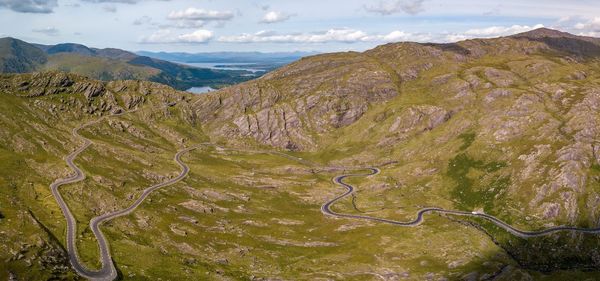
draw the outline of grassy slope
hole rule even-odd
[[[43,66],[43,70],[55,70],[75,73],[104,80],[148,80],[153,76],[158,75],[161,71],[149,67],[137,66],[131,65],[125,62],[118,60],[67,53],[61,53],[49,56],[48,62]]]
[[[311,174],[311,168],[278,156],[241,152],[224,152],[209,148],[202,148],[183,158],[191,167],[190,175],[181,183],[157,192],[135,214],[115,220],[105,227],[117,265],[127,279],[190,279],[194,278],[221,279],[225,278],[242,279],[254,276],[308,279],[323,278],[371,280],[374,273],[382,274],[388,271],[405,272],[416,278],[431,272],[441,275],[458,276],[488,260],[498,249],[478,231],[441,219],[432,218],[423,228],[404,229],[382,225],[325,218],[319,211],[320,203],[341,191],[330,184],[329,179],[333,174]],[[185,125],[185,102],[167,111],[157,109],[161,98],[150,95],[146,109],[127,115],[102,122],[81,132],[96,142],[76,160],[89,176],[83,183],[66,186],[61,189],[79,223],[81,256],[90,267],[98,266],[97,249],[86,224],[93,215],[128,205],[141,189],[159,180],[143,176],[153,174],[161,176],[174,175],[179,168],[171,161],[181,135],[190,144],[206,141],[202,132]],[[41,130],[23,138],[27,140],[40,138],[46,141],[50,153],[39,147],[19,153],[12,151],[17,145],[5,144],[7,162],[1,179],[13,187],[0,200],[16,200],[19,204],[10,203],[13,207],[0,209],[5,218],[0,220],[0,231],[5,232],[7,251],[2,251],[2,260],[9,259],[24,241],[22,233],[50,241],[41,229],[31,229],[17,219],[30,209],[60,243],[64,240],[64,222],[57,206],[48,189],[48,184],[57,177],[66,175],[68,171],[61,158],[78,144],[69,135],[69,129],[92,117],[81,118],[63,111],[64,115],[54,115],[45,107],[49,104],[62,105],[61,100],[83,97],[65,94],[29,99],[2,94],[5,115],[20,116]],[[26,271],[26,257],[4,263],[0,274],[5,278],[8,270],[22,277],[38,279],[52,276],[51,269],[44,267]],[[191,210],[179,204],[194,200],[207,210]],[[443,251],[431,252],[419,245],[426,245],[429,238]],[[442,242],[460,232],[465,238],[450,244]],[[446,264],[455,260],[464,260],[466,264],[448,270]],[[36,245],[28,252],[34,262],[40,259]],[[53,273],[68,279],[74,278],[71,271]],[[16,125],[5,132],[13,134],[25,126]],[[510,262],[506,257],[494,257],[498,264]],[[34,100],[44,101],[44,106],[32,108]],[[117,121],[129,123],[128,129],[115,125]],[[61,125],[53,131],[50,127],[59,120]],[[38,162],[23,164],[24,158]],[[28,176],[18,177],[17,170]],[[142,153],[139,149],[149,149],[149,153]],[[496,270],[496,264],[485,270]],[[121,95],[117,94],[117,101],[121,103]],[[472,251],[472,245],[477,245],[477,251]],[[452,231],[439,232],[449,227]],[[475,253],[491,253],[480,256]],[[47,136],[52,131],[56,136]]]
[[[448,218],[428,216],[423,226],[408,229],[378,224],[326,218],[319,211],[320,204],[342,191],[330,183],[331,173],[311,174],[311,168],[276,156],[203,148],[183,158],[191,167],[190,175],[181,183],[158,192],[133,215],[115,220],[105,227],[118,267],[129,279],[246,279],[250,276],[308,280],[318,278],[374,280],[377,275],[403,276],[415,280],[445,276],[453,281],[471,272],[496,274],[509,264],[513,268],[506,280],[515,280],[521,273],[548,280],[570,277],[595,278],[597,273],[572,270],[542,274],[539,270],[554,270],[561,265],[579,267],[589,264],[598,238],[559,235],[544,239],[525,241],[511,237],[491,226],[479,221],[485,232]],[[545,173],[523,180],[517,176],[527,166],[518,158],[540,144],[550,144],[553,151],[569,143],[575,132],[561,131],[566,139],[557,138],[550,141],[536,139],[548,122],[533,123],[520,138],[498,142],[488,128],[496,122],[488,116],[494,109],[515,107],[541,83],[566,83],[577,86],[568,93],[572,101],[557,110],[548,93],[541,94],[545,103],[530,106],[564,123],[568,122],[565,112],[583,98],[585,90],[598,86],[598,65],[594,61],[572,65],[546,53],[533,56],[487,56],[462,64],[443,64],[423,73],[418,80],[396,84],[401,94],[385,103],[374,104],[358,122],[329,134],[319,135],[322,146],[318,152],[294,154],[321,164],[374,165],[397,161],[384,167],[380,176],[348,180],[358,187],[357,196],[334,207],[340,211],[409,220],[422,206],[435,206],[468,211],[482,209],[524,229],[542,228],[548,221],[533,215],[537,211],[528,205],[535,194],[535,189],[524,188],[545,177]],[[154,105],[138,113],[117,118],[130,124],[127,129],[104,122],[83,132],[97,143],[77,160],[90,175],[84,183],[65,187],[66,197],[80,221],[82,256],[90,265],[98,265],[94,241],[84,224],[92,215],[132,202],[129,197],[157,180],[143,174],[172,175],[178,171],[171,158],[183,136],[189,144],[207,140],[198,127],[189,127],[186,101],[166,111],[158,109],[159,99],[152,98]],[[455,98],[456,90],[452,83],[464,80],[472,73],[485,83],[495,83],[480,70],[481,66],[510,71],[525,79],[504,87],[514,93],[487,103],[490,88],[475,88],[472,95]],[[456,110],[449,120],[432,129],[419,127],[403,137],[390,129],[396,119],[418,105],[432,105]],[[51,180],[47,176],[34,181],[42,199],[35,199],[29,191],[15,197],[39,212],[38,216],[62,242],[62,221],[52,200],[44,189]],[[17,106],[32,102],[13,97],[2,97],[7,99],[8,116],[33,110]],[[32,157],[32,150],[22,154],[8,152],[11,170],[22,168],[22,159]],[[532,76],[529,66],[539,62],[554,63],[549,73]],[[25,181],[7,172],[2,179],[13,184],[16,190],[28,191]],[[0,219],[1,230],[14,228],[14,213],[0,208],[6,219]],[[556,155],[543,158],[544,171],[561,168]],[[68,139],[68,128],[76,125],[75,118],[65,118],[61,135],[50,139]],[[450,71],[456,76],[441,84],[433,85],[431,81]],[[589,74],[582,82],[567,77],[580,69]],[[593,214],[582,212],[578,225],[587,226]],[[598,188],[598,181],[589,181],[586,188],[590,193]],[[191,210],[180,204],[191,201],[202,208]],[[21,261],[6,264],[13,270],[24,268]],[[19,117],[39,121],[48,117],[42,111],[40,116]],[[380,140],[394,138],[392,145],[381,145]],[[68,150],[59,144],[52,144],[65,155]],[[599,172],[592,164],[589,172],[591,178]],[[60,96],[40,98],[58,103]],[[398,66],[389,65],[384,71],[394,71]],[[566,221],[562,212],[555,223]],[[14,149],[15,145],[5,144],[6,151]],[[51,156],[61,168],[59,157]],[[8,132],[16,131],[18,126],[14,124]],[[18,233],[9,237],[17,242]],[[506,122],[515,117],[504,116]]]
[[[43,51],[23,41],[11,38],[0,38],[0,72],[9,73],[21,73],[33,71],[38,67],[46,62],[47,58]]]
[[[310,122],[320,116],[302,116],[305,134],[317,138],[316,152],[295,154],[317,162],[350,165],[375,165],[391,162],[377,179],[356,182],[366,186],[358,191],[353,206],[350,201],[338,207],[348,212],[368,212],[373,215],[397,219],[410,219],[422,206],[435,206],[468,211],[481,210],[494,215],[520,228],[533,230],[555,225],[565,224],[586,227],[596,227],[598,214],[593,201],[600,187],[594,156],[587,150],[590,166],[585,159],[576,173],[585,179],[580,191],[564,185],[535,203],[530,203],[542,192],[541,186],[559,181],[564,174],[557,173],[569,165],[562,154],[573,145],[590,148],[590,143],[582,143],[583,127],[595,132],[594,120],[598,120],[597,110],[576,118],[577,106],[584,100],[591,100],[600,85],[597,57],[572,58],[566,56],[563,49],[555,50],[536,41],[503,38],[486,45],[476,41],[460,43],[465,47],[471,44],[492,54],[468,59],[456,59],[460,51],[446,51],[435,56],[418,56],[422,48],[406,44],[392,44],[361,55],[354,53],[333,54],[303,60],[254,83],[249,83],[234,90],[251,94],[256,88],[263,90],[271,88],[282,94],[273,107],[283,108],[287,105],[293,108],[299,100],[308,99],[294,90],[300,88],[314,89],[304,95],[316,95],[324,101],[335,98],[336,86],[352,87],[347,81],[352,75],[337,77],[334,84],[330,80],[320,81],[321,73],[298,71],[307,65],[330,66],[336,61],[355,62],[358,56],[371,56],[381,65],[378,71],[386,71],[393,75],[405,73],[411,67],[432,62],[433,66],[421,72],[416,80],[395,81],[400,95],[388,101],[369,105],[369,109],[355,124],[339,129],[329,129],[327,133],[318,133],[323,127]],[[542,278],[538,271],[558,271],[546,278],[562,278],[557,276],[586,276],[578,270],[599,268],[595,259],[598,240],[595,236],[561,234],[529,242],[507,238],[493,226],[483,224],[505,251],[509,252],[524,268],[533,269],[533,275]],[[426,115],[406,132],[391,129],[397,120],[411,120],[411,110],[423,106],[435,106],[451,112],[451,118],[430,129]],[[538,163],[529,164],[524,160],[539,147],[549,147],[548,152],[537,159]],[[543,204],[557,203],[562,208],[556,217],[545,217]],[[225,135],[235,144],[256,145],[255,139],[236,139]],[[505,96],[492,96],[495,89],[511,91]],[[223,100],[233,93],[219,92],[211,94]],[[565,202],[564,195],[573,193],[575,205]],[[224,120],[217,119],[206,128],[218,128]],[[469,86],[469,79],[479,80],[479,86]],[[253,118],[257,113],[250,108],[245,114]],[[469,92],[461,94],[461,86],[465,83]],[[262,91],[256,99],[269,99]],[[339,74],[344,67],[328,69]],[[356,65],[356,69],[372,67],[366,64]],[[507,136],[498,135],[505,125]],[[245,106],[250,103],[243,99],[239,103]],[[501,77],[494,77],[491,72],[499,72]],[[504,84],[507,76],[514,81]],[[227,109],[217,109],[227,116]],[[558,269],[575,269],[561,273]],[[305,83],[295,87],[297,80]],[[572,218],[569,212],[574,210],[576,215]],[[575,77],[579,73],[586,73],[583,77]],[[530,167],[533,171],[523,176]]]

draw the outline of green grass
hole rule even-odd
[[[464,153],[461,153],[450,160],[446,174],[449,177],[456,183],[451,195],[458,200],[458,207],[464,210],[473,210],[474,208],[481,207],[487,212],[493,212],[495,204],[499,201],[496,195],[502,193],[510,184],[510,176],[493,176],[487,187],[484,180],[486,176],[506,167],[506,163],[492,161],[487,163],[481,160],[476,160]],[[472,172],[478,173],[478,177],[474,179],[468,175]]]
[[[458,150],[463,151],[470,147],[474,141],[476,136],[475,137],[475,133],[471,132],[469,133],[464,133],[460,135],[459,134],[459,138],[463,140],[463,143]]]

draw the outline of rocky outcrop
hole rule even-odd
[[[388,133],[386,137],[380,140],[377,145],[381,147],[392,145],[424,132],[432,130],[446,122],[452,117],[452,112],[438,106],[424,105],[420,105],[418,106],[412,106],[399,112],[387,130]]]
[[[317,145],[318,135],[353,124],[362,117],[370,105],[386,101],[398,95],[395,73],[390,72],[368,57],[360,54],[350,54],[346,56],[332,55],[325,58],[308,58],[274,72],[261,79],[229,88],[217,93],[203,96],[195,106],[201,121],[209,126],[216,137],[234,138],[239,137],[249,137],[261,143],[292,150],[314,149]]]
[[[98,81],[87,81],[85,82],[79,82],[74,85],[73,90],[74,92],[81,93],[85,96],[85,98],[89,100],[102,94],[106,91],[104,84]]]

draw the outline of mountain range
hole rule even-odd
[[[143,280],[311,280],[378,279],[393,280],[595,280],[600,275],[599,235],[590,231],[560,231],[533,237],[517,236],[484,217],[492,217],[520,230],[539,231],[559,226],[596,230],[600,215],[600,40],[544,28],[505,37],[467,40],[453,43],[389,43],[364,52],[341,52],[304,57],[261,77],[202,95],[192,95],[158,83],[136,80],[100,81],[49,66],[64,53],[96,61],[108,58],[151,72],[173,65],[159,60],[109,49],[97,50],[76,45],[37,46],[13,39],[2,39],[0,64],[6,72],[29,72],[47,68],[53,71],[0,75],[0,187],[0,258],[0,274],[28,279],[78,279],[68,260],[64,218],[48,187],[56,178],[68,178],[73,172],[63,159],[83,142],[71,130],[89,124],[78,132],[92,143],[76,160],[88,178],[60,188],[78,223],[76,238],[80,257],[90,268],[100,268],[99,249],[88,223],[92,218],[128,207],[148,187],[177,177],[180,167],[172,160],[177,150],[197,148],[182,158],[189,166],[187,178],[152,195],[134,213],[102,225],[120,277]],[[411,222],[423,208],[441,208],[462,213],[429,215],[418,225],[385,223],[389,221]],[[332,208],[349,216],[337,219],[324,215],[323,204],[350,191],[354,192]],[[332,183],[345,180],[347,191]],[[355,219],[367,216],[381,218],[377,221]]]
[[[22,73],[36,71],[56,70],[75,73],[106,81],[130,79],[144,80],[162,83],[178,89],[183,90],[193,87],[210,86],[216,88],[241,82],[257,77],[253,72],[238,70],[220,70],[192,67],[146,56],[141,56],[131,52],[113,48],[98,49],[85,46],[80,44],[68,43],[53,45],[32,44],[13,38],[0,38],[0,72],[7,73]]]
[[[297,60],[303,57],[311,56],[319,54],[319,52],[275,52],[271,53],[251,52],[223,52],[193,53],[171,52],[160,52],[138,51],[137,54],[140,55],[164,60],[171,61],[175,61],[193,63],[251,63],[255,64],[257,63],[286,64]]]

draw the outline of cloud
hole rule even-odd
[[[44,34],[48,36],[55,36],[59,35],[59,31],[57,28],[53,27],[45,27],[47,28],[33,29],[32,31],[37,33],[41,33]]]
[[[513,25],[509,27],[499,26],[494,26],[485,28],[477,29],[471,29],[466,31],[464,35],[483,37],[493,37],[497,36],[510,35],[544,27],[544,24],[538,24],[534,26],[520,25]]]
[[[270,11],[265,14],[260,22],[269,24],[272,23],[276,23],[285,21],[289,19],[295,15],[276,11]]]
[[[430,40],[426,35],[408,33],[401,31],[394,31],[387,34],[369,34],[364,31],[344,28],[346,29],[330,29],[326,31],[311,33],[296,33],[282,34],[272,31],[262,31],[252,34],[245,33],[245,34],[229,36],[222,36],[218,38],[218,42],[235,43],[328,43],[332,42],[345,43],[368,42],[391,42],[403,40],[422,41]]]
[[[158,24],[158,27],[162,29],[168,29],[172,28],[183,29],[193,29],[202,28],[208,23],[204,21],[200,21],[182,20],[174,23],[162,24]]]
[[[470,29],[462,33],[458,33],[448,34],[441,41],[452,42],[460,41],[474,38],[486,38],[511,35],[524,32],[544,27],[544,24],[538,24],[534,26],[523,25],[501,26],[493,26],[484,28]]]
[[[588,32],[600,32],[600,17],[596,17],[583,22],[577,22],[579,23],[575,24],[574,28],[578,30],[584,30]]]
[[[116,13],[117,9],[116,6],[112,5],[106,5],[108,6],[104,6],[103,9],[106,12],[112,13]]]
[[[57,7],[57,0],[0,0],[0,8],[6,8],[12,10],[16,12],[25,13],[53,13],[53,8]]]
[[[577,35],[583,36],[596,37],[600,37],[600,17],[588,18],[576,17],[569,18],[570,22],[564,22],[562,23],[569,26],[565,29],[570,29],[574,31]]]
[[[234,13],[231,11],[223,11],[209,10],[193,8],[188,8],[180,11],[174,11],[169,14],[167,18],[175,23],[163,25],[161,25],[161,28],[182,28],[186,29],[199,28],[204,27],[208,23],[214,22],[216,27],[223,27],[226,21],[228,21],[234,18]]]
[[[234,13],[230,11],[220,11],[208,10],[192,8],[188,8],[181,11],[176,11],[172,12],[168,15],[168,19],[173,20],[190,20],[199,21],[197,20],[206,21],[219,21],[230,20],[234,17]]]
[[[424,42],[429,41],[431,40],[431,36],[427,34],[415,33],[410,33],[402,31],[393,31],[388,34],[376,36],[377,41],[388,42],[413,41],[420,42]]]
[[[381,0],[377,5],[371,6],[365,6],[365,8],[368,12],[381,14],[382,15],[389,15],[403,12],[411,15],[415,15],[423,11],[424,11],[423,4],[424,0]]]
[[[313,43],[336,42],[345,42],[347,43],[360,41],[369,36],[364,32],[359,30],[345,29],[331,29],[325,32],[309,34],[302,33],[294,34],[281,34],[271,31],[260,31],[253,34],[245,34],[230,36],[223,36],[219,37],[218,41],[232,43],[259,43],[263,42],[278,43]]]
[[[189,44],[198,43],[206,43],[211,40],[213,36],[213,32],[208,30],[200,29],[190,33],[180,34],[176,34],[172,31],[167,29],[162,29],[148,36],[141,38],[140,43],[160,44],[163,43],[191,43]]]

